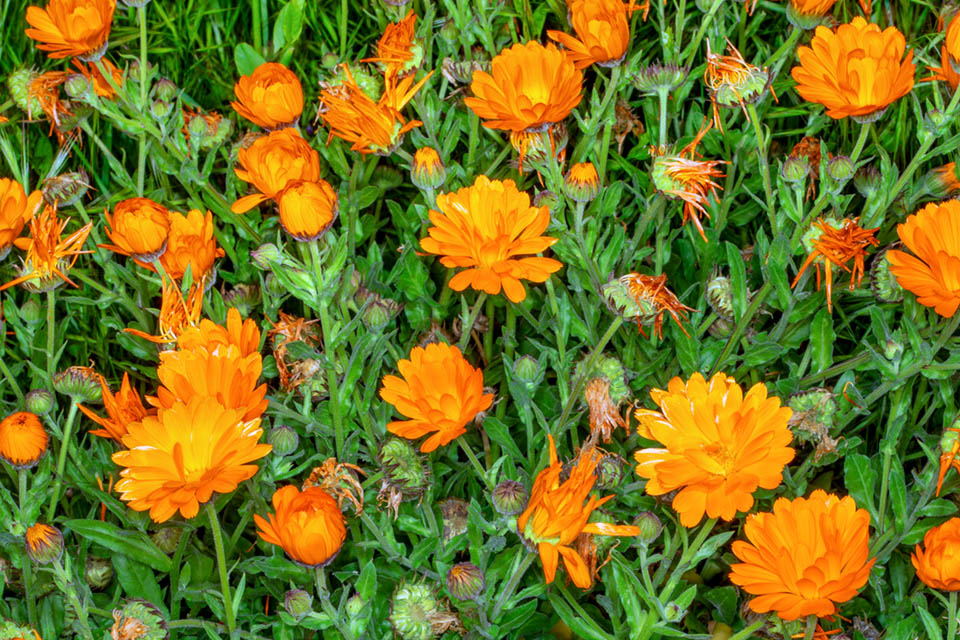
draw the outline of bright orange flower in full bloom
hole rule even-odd
[[[864,273],[864,257],[869,246],[877,246],[878,242],[874,236],[878,228],[866,229],[859,226],[857,217],[854,220],[844,219],[838,228],[823,219],[818,219],[814,224],[820,231],[819,235],[811,241],[813,249],[790,286],[795,287],[800,277],[810,264],[814,264],[817,271],[817,288],[819,292],[821,280],[820,263],[824,264],[828,309],[832,311],[832,267],[839,267],[851,274],[850,291],[860,284]],[[852,258],[855,262],[852,268],[846,265]]]
[[[145,262],[150,262],[160,256],[166,249],[171,224],[169,211],[163,206],[148,198],[137,197],[121,201],[115,206],[113,216],[105,209],[104,214],[108,227],[106,232],[113,245],[97,245],[120,254],[135,257]]]
[[[22,186],[16,181],[6,178],[0,178],[0,259],[6,256],[15,241],[19,236],[27,222],[32,218],[42,201],[42,191],[36,190],[27,196]]]
[[[501,288],[512,302],[520,302],[526,298],[526,291],[521,281],[545,282],[551,274],[562,268],[562,263],[551,258],[537,257],[517,257],[541,252],[554,244],[557,239],[542,235],[550,221],[549,208],[532,206],[528,194],[518,190],[513,180],[491,180],[481,174],[472,186],[462,188],[456,192],[438,195],[437,204],[441,211],[430,210],[430,219],[434,226],[428,229],[429,237],[421,240],[421,246],[426,252],[442,256],[439,261],[448,268],[467,267],[448,282],[454,291],[462,291],[469,286],[492,295],[500,294]]]
[[[435,431],[421,446],[421,451],[429,452],[450,442],[466,432],[466,426],[479,413],[488,409],[493,402],[493,394],[484,393],[482,370],[472,367],[457,347],[435,342],[424,348],[414,346],[409,359],[402,359],[396,364],[401,376],[386,375],[379,396],[409,420],[393,421],[386,426],[389,432],[412,440]]]
[[[296,240],[303,242],[316,240],[327,231],[336,219],[339,208],[338,198],[336,193],[328,182],[320,179],[315,182],[299,182],[284,190],[278,200],[279,219],[284,230]]]
[[[268,543],[280,546],[293,561],[310,568],[325,566],[335,558],[341,548],[346,536],[345,520],[336,500],[320,487],[308,487],[301,492],[295,485],[286,485],[276,490],[272,498],[275,514],[269,514],[269,521],[258,515],[254,515],[254,520],[258,527],[258,535]]]
[[[960,591],[960,518],[955,517],[940,525],[929,529],[925,535],[922,548],[917,544],[911,559],[920,581],[932,588],[947,591]]]
[[[547,36],[564,46],[566,54],[579,70],[595,64],[606,67],[617,66],[622,63],[629,45],[629,16],[636,10],[640,8],[632,3],[628,4],[620,0],[567,0],[568,9],[571,25],[576,33],[576,38],[561,31],[547,30]]]
[[[37,42],[37,48],[48,52],[49,57],[55,59],[76,56],[85,61],[93,61],[99,59],[105,52],[117,0],[49,0],[45,9],[33,6],[27,7],[26,20],[32,28],[25,30],[26,35]]]
[[[875,120],[894,101],[910,92],[914,82],[915,65],[912,61],[912,49],[903,58],[906,47],[904,35],[895,27],[891,26],[881,32],[879,27],[858,16],[850,23],[841,25],[834,31],[822,26],[818,27],[809,47],[800,46],[797,53],[801,65],[792,68],[792,76],[797,82],[796,91],[807,101],[823,104],[827,109],[826,114],[835,120],[852,116],[864,121]]]
[[[253,476],[259,468],[250,463],[267,455],[272,449],[271,445],[258,443],[262,433],[259,419],[244,420],[242,410],[225,408],[213,398],[196,396],[187,403],[178,402],[168,408],[161,408],[156,416],[147,416],[140,422],[131,423],[122,441],[128,449],[113,453],[112,460],[123,468],[120,473],[121,479],[115,486],[121,497],[135,511],[149,511],[154,522],[165,522],[178,511],[185,518],[196,517],[200,505],[210,500],[214,493],[230,493],[243,481]]]
[[[24,411],[13,413],[0,421],[0,458],[16,468],[29,468],[35,466],[46,452],[48,444],[48,436],[39,417],[33,413]]]
[[[773,489],[781,484],[783,468],[794,458],[795,452],[789,445],[794,437],[788,426],[792,410],[782,406],[779,398],[769,397],[764,383],[755,384],[745,395],[739,385],[724,373],[717,373],[708,381],[699,373],[694,373],[686,384],[679,376],[671,379],[667,390],[653,389],[650,395],[660,410],[637,409],[635,416],[639,422],[638,432],[641,436],[662,443],[663,448],[646,449],[635,452],[637,474],[647,479],[646,492],[651,495],[661,495],[680,490],[671,503],[685,527],[694,527],[705,516],[730,521],[740,512],[748,512],[754,504],[753,494],[758,488]]]
[[[258,66],[250,76],[241,76],[233,88],[238,101],[230,104],[240,116],[261,127],[271,129],[292,124],[298,120],[303,110],[304,99],[301,83],[295,74],[282,64],[271,62],[267,62]]]
[[[377,57],[361,60],[361,62],[377,62],[386,76],[394,75],[402,77],[419,67],[423,59],[423,52],[422,45],[415,39],[415,27],[417,15],[411,9],[402,21],[388,24],[377,44]]]
[[[59,286],[64,282],[76,286],[66,275],[80,254],[92,252],[80,250],[92,228],[92,221],[62,240],[62,234],[70,219],[58,219],[56,206],[47,205],[39,216],[34,216],[30,221],[30,237],[15,240],[14,245],[26,251],[19,277],[1,286],[0,290],[22,283],[29,290],[37,292],[51,290]]]
[[[919,303],[932,308],[941,316],[952,317],[960,304],[960,200],[949,200],[939,204],[930,203],[897,226],[899,238],[914,255],[898,250],[889,250],[886,255],[891,264],[890,270],[901,286],[915,294]]]
[[[209,277],[214,267],[214,260],[225,255],[224,249],[217,247],[214,231],[212,214],[209,210],[205,214],[195,209],[189,211],[186,216],[178,212],[169,212],[170,227],[166,249],[159,258],[161,264],[167,275],[179,282],[190,268],[193,283]],[[155,270],[154,265],[138,260],[138,264],[151,270]]]
[[[205,349],[212,352],[221,349],[225,349],[232,346],[238,349],[242,358],[254,353],[259,353],[261,333],[256,321],[251,318],[243,319],[236,308],[229,308],[227,312],[225,327],[207,319],[200,320],[198,324],[184,330],[177,339],[177,347],[181,350],[188,350]]]
[[[837,605],[852,599],[866,583],[875,559],[868,559],[870,514],[864,509],[859,509],[851,497],[841,498],[818,489],[807,498],[786,499],[780,497],[774,504],[773,511],[748,515],[743,531],[749,542],[734,541],[731,550],[742,562],[731,566],[730,581],[756,597],[748,604],[757,614],[775,611],[780,618],[790,621],[812,615],[824,617],[837,614]]]
[[[484,126],[516,133],[542,131],[565,119],[581,101],[583,74],[565,54],[552,44],[544,46],[534,41],[523,44],[516,44],[504,50],[491,61],[491,73],[474,71],[471,87],[473,97],[466,97],[464,103],[484,121]]]
[[[591,574],[583,557],[571,546],[581,533],[611,536],[637,536],[640,532],[639,527],[588,521],[594,511],[615,496],[598,497],[590,495],[597,478],[595,472],[599,457],[594,446],[582,450],[567,479],[561,483],[560,479],[564,466],[558,459],[553,436],[548,434],[550,453],[550,465],[539,472],[534,482],[526,508],[517,520],[517,530],[528,547],[537,549],[541,558],[546,584],[553,582],[561,555],[569,577],[580,589],[589,588],[592,583]]]
[[[268,200],[277,198],[284,189],[299,181],[316,181],[320,179],[319,155],[294,128],[285,128],[259,138],[248,148],[239,150],[238,159],[240,166],[235,169],[236,174],[240,179],[252,184],[260,192],[239,198],[231,207],[233,213],[243,213]]]
[[[102,400],[108,415],[104,418],[99,416],[85,406],[77,405],[81,412],[103,428],[91,431],[92,435],[113,439],[119,443],[127,433],[127,426],[131,423],[140,421],[147,416],[156,414],[156,410],[145,408],[137,391],[130,386],[129,374],[125,372],[122,381],[120,390],[115,394],[111,393],[110,389],[105,380],[101,377]]]

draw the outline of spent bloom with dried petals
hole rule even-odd
[[[35,466],[46,452],[48,445],[48,436],[39,417],[31,412],[23,411],[11,414],[0,421],[0,458],[16,468],[29,468]]]
[[[108,226],[106,233],[113,244],[99,246],[123,255],[132,256],[146,262],[151,262],[160,256],[166,249],[171,226],[170,213],[168,209],[148,198],[137,197],[121,201],[115,206],[113,216],[105,209],[104,214]]]
[[[19,236],[27,222],[32,218],[42,201],[42,192],[36,189],[28,197],[22,185],[16,181],[6,178],[0,178],[0,259],[6,256],[15,241]]]
[[[281,547],[292,560],[307,567],[322,567],[332,561],[340,550],[346,537],[346,527],[343,515],[336,500],[320,487],[309,487],[301,491],[295,485],[287,485],[275,490],[272,500],[275,513],[268,515],[269,520],[254,514],[259,536],[265,541]]]
[[[272,62],[265,62],[257,67],[251,75],[240,77],[234,87],[234,92],[238,100],[230,104],[239,115],[259,126],[268,129],[272,129],[292,124],[298,120],[303,110],[304,99],[301,83],[295,74],[284,65]]]
[[[666,287],[667,279],[666,275],[652,276],[632,272],[612,280],[602,287],[602,293],[607,303],[615,313],[621,315],[624,319],[636,321],[640,333],[645,335],[642,326],[653,322],[654,335],[661,339],[663,335],[662,326],[663,313],[668,313],[680,329],[686,333],[681,321],[687,318],[687,312],[693,309],[681,303],[675,294]]]
[[[919,579],[930,588],[948,591],[960,591],[960,518],[955,517],[940,525],[929,529],[924,536],[923,546],[917,544],[911,558]]]
[[[770,85],[771,78],[768,70],[747,62],[738,49],[728,42],[728,55],[714,54],[710,49],[708,40],[707,63],[703,79],[709,90],[713,109],[713,124],[722,132],[722,121],[718,107],[740,107],[746,114],[746,104],[756,102]]]
[[[626,53],[630,40],[629,21],[630,15],[639,8],[632,1],[628,4],[620,0],[567,0],[568,12],[576,37],[572,36],[561,31],[547,30],[548,37],[563,45],[565,53],[579,70],[594,64],[606,67],[621,65]]]
[[[817,220],[811,230],[815,235],[808,240],[811,247],[811,253],[801,267],[790,288],[795,287],[800,277],[811,264],[815,266],[817,274],[817,290],[820,290],[821,283],[820,264],[824,265],[828,311],[832,311],[832,271],[834,267],[839,267],[851,274],[850,291],[860,284],[864,273],[864,258],[869,247],[879,245],[874,235],[878,228],[866,229],[859,226],[858,219],[845,219],[837,226],[822,218]],[[847,265],[853,259],[853,267]]]
[[[193,284],[185,297],[179,285],[170,278],[163,278],[161,286],[161,302],[158,321],[158,335],[152,335],[136,329],[125,328],[124,332],[132,334],[158,344],[167,344],[175,342],[184,330],[199,323],[202,312],[205,283],[204,277]]]
[[[116,4],[116,0],[50,0],[45,8],[33,6],[27,7],[26,20],[32,28],[25,30],[26,35],[37,42],[37,48],[48,52],[49,57],[55,59],[76,56],[86,61],[99,60],[106,48]]]
[[[14,245],[26,251],[19,277],[1,286],[0,290],[22,283],[29,290],[38,292],[52,290],[66,282],[76,287],[66,274],[75,263],[80,254],[92,253],[81,249],[92,228],[91,221],[65,238],[61,238],[70,219],[58,219],[56,206],[48,206],[39,214],[30,219],[30,237],[15,240]]]
[[[111,393],[110,389],[105,380],[101,378],[102,396],[102,401],[107,412],[107,418],[101,417],[83,405],[78,405],[79,411],[103,428],[90,431],[91,434],[106,438],[111,438],[120,443],[127,432],[127,426],[132,423],[140,421],[148,415],[155,415],[156,410],[145,408],[137,391],[131,387],[128,373],[124,372],[120,390],[115,394]]]
[[[258,192],[238,199],[230,208],[235,213],[243,213],[268,200],[277,198],[284,189],[300,181],[314,182],[320,179],[319,155],[299,133],[291,127],[272,132],[257,139],[246,149],[241,148],[238,153],[238,162],[240,166],[235,169],[236,174],[241,180],[251,183]]]

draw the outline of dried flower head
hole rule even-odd
[[[844,219],[838,227],[821,218],[814,223],[820,234],[809,239],[812,248],[811,253],[801,267],[791,286],[795,287],[800,277],[809,265],[814,263],[817,273],[817,288],[819,292],[821,283],[820,264],[824,264],[828,309],[832,311],[832,267],[839,267],[851,274],[850,291],[860,284],[864,273],[864,257],[869,246],[877,246],[878,242],[874,236],[878,228],[864,229],[858,225],[858,219]],[[847,263],[852,259],[854,263],[852,269]]]
[[[76,287],[66,274],[72,267],[80,254],[92,252],[80,250],[92,228],[92,222],[88,223],[62,240],[62,234],[70,219],[59,220],[56,206],[45,206],[41,214],[30,219],[30,237],[15,240],[14,245],[26,251],[20,271],[20,276],[1,286],[0,290],[22,283],[28,290],[38,292],[52,290],[66,282]]]
[[[392,75],[403,77],[416,70],[422,62],[424,53],[422,45],[415,37],[416,16],[412,8],[404,19],[387,25],[382,36],[377,44],[377,56],[360,61],[363,62],[376,62],[387,77]]]
[[[727,41],[728,55],[721,55],[711,52],[708,40],[707,64],[703,79],[709,90],[714,114],[713,123],[722,133],[723,129],[718,106],[729,107],[739,106],[746,115],[746,104],[756,102],[770,86],[771,79],[768,69],[758,67],[747,62],[737,48]]]
[[[576,34],[576,38],[561,31],[547,31],[547,36],[563,45],[565,53],[579,70],[594,64],[606,67],[617,66],[623,62],[630,40],[629,21],[630,15],[639,8],[632,1],[628,4],[620,0],[566,0],[571,24]]]
[[[309,346],[317,346],[319,342],[319,335],[316,327],[317,319],[308,321],[301,317],[296,317],[279,310],[277,322],[270,321],[273,328],[266,333],[271,342],[274,356],[278,370],[281,388],[285,391],[289,391],[306,381],[304,377],[292,378],[290,369],[293,363],[289,362],[286,345],[296,342],[302,342]]]
[[[589,408],[589,419],[591,434],[597,434],[605,444],[610,442],[613,430],[620,426],[629,434],[628,418],[620,414],[618,406],[613,401],[610,396],[610,380],[604,377],[598,377],[589,380],[585,388],[584,396]]]
[[[116,0],[50,0],[45,8],[30,6],[26,12],[26,21],[32,27],[25,31],[26,35],[37,42],[37,48],[48,52],[49,57],[55,59],[77,56],[86,61],[98,60],[105,52],[115,9]]]
[[[340,550],[346,537],[345,521],[336,500],[320,487],[308,487],[301,492],[295,485],[287,485],[275,490],[272,501],[275,513],[268,515],[269,520],[254,514],[254,520],[258,527],[258,535],[267,542],[280,546],[293,561],[308,567],[321,567],[332,561]]]
[[[666,275],[652,276],[631,272],[605,285],[603,291],[608,303],[612,304],[614,310],[626,319],[636,320],[639,333],[644,334],[642,325],[653,323],[654,335],[661,339],[663,336],[662,325],[663,313],[669,313],[676,324],[687,335],[681,321],[687,319],[687,312],[695,310],[681,303],[675,294],[666,287],[667,280]]]
[[[296,129],[288,128],[272,132],[255,140],[247,149],[241,148],[238,152],[239,167],[235,169],[236,174],[241,180],[251,183],[258,192],[238,199],[230,208],[235,213],[243,213],[268,200],[277,198],[284,189],[300,181],[314,182],[320,179],[319,156],[302,137]]]
[[[9,464],[17,468],[29,468],[35,466],[47,451],[48,443],[48,436],[39,417],[33,413],[24,411],[11,414],[0,421],[0,457]]]
[[[238,114],[258,126],[268,129],[272,129],[293,124],[298,120],[303,110],[304,97],[301,84],[297,76],[284,65],[273,62],[265,62],[257,67],[251,75],[240,77],[234,87],[234,92],[238,100],[230,104]]]
[[[362,514],[364,501],[363,488],[359,481],[358,474],[367,475],[359,466],[348,463],[338,463],[336,458],[331,457],[326,459],[322,465],[314,468],[302,487],[304,489],[315,486],[319,487],[337,499],[338,507],[342,510],[343,500],[349,500],[354,506],[357,515]]]
[[[104,214],[108,227],[106,233],[113,244],[97,246],[125,255],[132,256],[146,262],[150,262],[158,258],[166,249],[171,226],[170,213],[165,207],[148,198],[137,197],[121,201],[115,206],[113,216],[105,209]]]

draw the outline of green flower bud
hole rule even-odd
[[[871,276],[870,281],[871,290],[878,301],[888,303],[898,303],[903,301],[904,295],[904,290],[890,270],[890,263],[886,255],[891,247],[887,247],[875,255],[872,261],[870,272]]]
[[[461,600],[476,600],[484,590],[485,580],[483,572],[474,564],[467,562],[457,564],[450,568],[447,574],[447,590],[452,597]]]
[[[63,553],[64,541],[62,534],[57,528],[47,524],[37,523],[27,529],[25,535],[25,546],[26,554],[33,563],[43,565],[59,562]]]
[[[587,203],[596,198],[600,190],[600,182],[596,168],[591,162],[572,165],[565,176],[564,187],[566,195],[576,202]]]
[[[685,614],[685,610],[675,603],[670,601],[664,608],[663,617],[668,622],[677,622],[681,620]]]
[[[205,118],[201,115],[195,115],[189,119],[186,128],[189,133],[191,142],[195,144],[199,145],[204,138],[208,136],[208,124]]]
[[[443,531],[443,541],[447,542],[459,535],[467,532],[468,516],[468,503],[461,499],[457,498],[447,498],[439,503],[442,517]]]
[[[542,190],[537,192],[533,200],[533,205],[537,207],[545,206],[552,211],[556,209],[559,205],[559,199],[557,195],[551,191],[547,190]]]
[[[30,117],[43,113],[40,101],[36,96],[31,96],[29,92],[30,84],[40,75],[35,71],[31,69],[21,69],[8,76],[7,83],[8,89],[15,104]]]
[[[718,276],[711,279],[708,283],[706,289],[706,297],[709,304],[715,313],[719,316],[728,320],[732,319],[734,315],[732,283],[727,277],[722,276]]]
[[[140,599],[128,599],[121,608],[113,610],[114,623],[109,634],[114,638],[123,638],[127,640],[166,640],[168,636],[168,626],[160,610],[150,602]]]
[[[100,591],[109,586],[112,581],[115,574],[110,560],[87,555],[85,570],[85,580],[92,590],[96,591]]]
[[[73,206],[82,199],[90,187],[88,182],[89,178],[85,171],[71,172],[48,178],[43,181],[41,188],[44,200],[51,205],[57,204],[62,208]]]
[[[32,640],[40,640],[40,635],[34,629],[27,625],[20,625],[14,622],[0,619],[0,638],[9,639]]]
[[[287,613],[299,621],[307,615],[312,612],[312,595],[306,591],[299,589],[294,589],[286,592],[284,599],[284,607]]]
[[[656,541],[662,531],[663,527],[662,523],[656,514],[650,511],[642,511],[636,517],[633,524],[640,529],[637,539],[646,545]]]
[[[102,404],[102,390],[101,383],[102,377],[89,367],[71,366],[55,375],[53,379],[54,389],[59,393],[70,396],[73,400],[82,404]]]
[[[228,292],[223,295],[224,304],[229,308],[236,308],[243,317],[249,317],[261,301],[260,288],[256,285],[240,283],[236,285]]]
[[[363,311],[361,318],[364,324],[370,331],[379,332],[383,332],[396,317],[402,309],[403,305],[393,300],[383,298],[373,293],[372,298],[366,305]]]
[[[534,388],[542,381],[544,372],[541,370],[541,366],[538,360],[532,356],[528,355],[524,355],[514,361],[513,366],[513,372],[519,381],[526,385],[530,389]]]
[[[424,463],[422,458],[408,440],[397,438],[390,438],[382,444],[378,456],[387,481],[399,489],[406,499],[418,498],[423,495],[430,480],[429,470]]]
[[[274,263],[281,264],[285,261],[285,257],[281,250],[273,243],[266,243],[251,252],[251,260],[256,267],[261,270],[269,271]]]
[[[668,64],[655,63],[641,68],[631,80],[634,86],[643,94],[647,96],[653,96],[663,92],[667,93],[674,91],[683,85],[689,73],[689,68]]]
[[[445,43],[453,45],[459,43],[460,32],[456,25],[454,20],[448,18],[444,23],[439,30],[439,36]],[[384,0],[389,3],[390,3],[390,0]]]
[[[41,416],[47,414],[55,407],[56,403],[54,394],[45,389],[34,389],[26,394],[25,403],[26,410],[30,412]]]
[[[291,455],[297,451],[299,444],[299,437],[296,431],[288,426],[283,425],[276,426],[270,430],[267,440],[273,447],[273,452],[280,457]]]
[[[393,595],[389,619],[396,634],[404,640],[427,640],[434,637],[432,625],[432,619],[438,612],[439,604],[430,587],[424,584],[408,584],[401,585]]]
[[[167,78],[161,78],[155,83],[154,87],[155,97],[161,101],[171,103],[175,101],[179,92],[177,85]]]
[[[172,554],[176,552],[183,530],[178,527],[170,526],[158,530],[150,536],[152,541],[166,554]]]
[[[151,104],[150,111],[152,117],[159,121],[167,120],[166,119],[172,111],[173,107],[172,103],[158,99]]]
[[[91,94],[91,84],[89,80],[81,74],[75,73],[68,76],[63,86],[66,93],[70,98],[78,100],[84,100],[89,98]]]
[[[43,312],[38,301],[33,297],[31,297],[20,306],[19,313],[20,318],[29,326],[32,326],[37,324],[43,320]]]
[[[795,394],[789,399],[787,404],[795,413],[793,419],[804,419],[815,424],[821,425],[824,429],[829,430],[833,426],[838,407],[833,393],[825,388],[815,388],[807,391]]]
[[[855,174],[856,168],[851,159],[845,156],[835,156],[828,160],[825,169],[826,178],[825,183],[825,188],[829,189],[831,193],[839,194],[844,186]]]
[[[366,606],[366,604],[362,598],[358,595],[354,595],[347,601],[346,606],[347,615],[352,618],[358,617],[362,615]]]
[[[854,186],[863,197],[869,200],[876,194],[879,188],[880,178],[880,174],[878,169],[872,166],[860,167],[854,177]]]
[[[785,182],[792,184],[798,184],[803,182],[811,172],[810,162],[807,156],[802,155],[796,156],[788,156],[784,161],[781,168],[781,176]]]
[[[510,516],[520,515],[526,507],[529,497],[529,493],[523,484],[514,480],[504,480],[497,485],[494,489],[492,497],[493,504],[497,512],[503,515]]]
[[[708,328],[708,333],[715,338],[724,339],[728,338],[732,333],[734,329],[734,324],[732,320],[728,320],[722,317],[718,317]]]

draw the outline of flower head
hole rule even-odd
[[[338,197],[332,186],[321,178],[314,182],[298,182],[284,190],[278,199],[280,223],[285,231],[300,242],[316,240],[328,230],[335,220],[339,211]]]
[[[270,514],[267,520],[259,515],[254,515],[260,537],[267,542],[280,546],[292,560],[308,567],[321,567],[332,561],[340,550],[347,534],[344,518],[336,500],[320,487],[309,487],[302,491],[292,484],[277,489],[272,498],[275,514]]]
[[[470,89],[474,96],[465,98],[465,104],[484,121],[485,127],[515,132],[543,130],[564,119],[581,102],[583,73],[575,67],[574,63],[552,44],[544,46],[532,41],[525,44],[516,44],[497,55],[491,62],[491,72],[475,71]]]
[[[929,529],[924,537],[923,548],[917,544],[911,558],[919,579],[931,588],[949,591],[960,591],[960,518],[955,517],[940,525]]]
[[[437,151],[431,147],[421,147],[415,151],[413,165],[411,169],[411,180],[418,187],[422,189],[436,189],[442,185],[446,177],[446,169]]]
[[[271,62],[267,62],[258,66],[251,75],[240,77],[234,87],[234,92],[238,100],[230,104],[239,115],[259,126],[270,130],[296,122],[302,113],[304,99],[301,83],[295,74],[282,64]]]
[[[25,31],[26,35],[37,42],[37,48],[48,52],[49,57],[55,59],[76,56],[84,60],[95,60],[101,57],[105,50],[110,32],[116,0],[50,0],[45,8],[30,6],[26,12],[26,20],[31,27]]]
[[[472,367],[457,347],[435,342],[424,348],[414,346],[409,359],[402,359],[396,364],[401,376],[386,375],[379,396],[409,420],[391,421],[387,426],[389,432],[412,440],[435,431],[421,446],[421,451],[429,452],[450,442],[466,432],[466,426],[479,412],[487,410],[493,402],[493,394],[484,393],[482,370]]]
[[[912,90],[915,69],[911,51],[904,56],[906,45],[904,35],[893,26],[881,31],[879,27],[858,16],[848,24],[843,24],[832,30],[822,26],[818,27],[809,47],[800,46],[797,53],[801,65],[792,68],[792,76],[797,82],[796,90],[805,100],[822,104],[827,108],[827,115],[838,120],[850,116],[863,119],[876,119],[893,102]]]
[[[597,377],[588,381],[584,394],[589,410],[589,421],[592,434],[597,433],[604,443],[610,442],[613,430],[618,427],[622,427],[629,435],[629,425],[626,418],[619,413],[618,406],[612,399],[610,393],[610,380],[605,377]]]
[[[195,325],[199,322],[202,311],[205,286],[205,278],[193,283],[186,297],[177,283],[169,278],[162,278],[162,295],[158,323],[158,335],[154,336],[141,331],[126,327],[124,331],[158,344],[168,344],[177,341],[178,336],[187,328]]]
[[[187,328],[180,334],[177,340],[177,347],[181,350],[194,350],[203,349],[212,352],[232,346],[238,349],[242,358],[254,353],[259,353],[261,332],[255,320],[251,318],[243,319],[239,311],[235,308],[231,308],[227,310],[225,327],[206,319],[200,320],[198,324]]]
[[[794,620],[811,615],[826,617],[837,613],[837,605],[850,600],[866,583],[875,559],[868,559],[870,514],[864,509],[859,509],[851,497],[841,498],[818,489],[807,498],[786,499],[780,497],[774,504],[773,511],[748,515],[743,531],[749,542],[734,541],[731,550],[742,562],[731,566],[730,581],[756,597],[748,604],[757,613],[775,612],[783,620]]]
[[[242,168],[235,169],[237,175],[240,179],[252,184],[259,192],[241,198],[234,202],[231,208],[234,213],[243,213],[267,200],[276,199],[284,189],[300,181],[316,181],[320,179],[319,156],[294,128],[287,128],[272,132],[259,138],[246,149],[241,148],[238,153],[238,161]]]
[[[15,246],[26,251],[19,277],[1,286],[0,290],[22,283],[30,291],[45,291],[53,289],[65,282],[76,286],[66,275],[80,254],[91,252],[80,250],[92,228],[92,221],[62,240],[62,234],[70,218],[60,220],[57,215],[57,207],[47,205],[39,216],[32,217],[30,221],[30,237],[14,240]]]
[[[547,36],[564,46],[567,57],[575,63],[576,68],[583,69],[595,63],[601,66],[610,67],[619,65],[625,56],[629,43],[629,16],[639,8],[632,3],[628,4],[620,0],[567,0],[571,25],[576,33],[575,37],[560,31],[548,31]]]
[[[800,29],[812,29],[820,24],[822,20],[831,9],[837,0],[789,0],[786,13],[789,22],[796,27]]]
[[[940,67],[929,67],[929,69],[934,74],[920,81],[933,81],[938,80],[947,82],[952,90],[956,91],[960,85],[960,73],[958,73],[951,61],[948,47],[945,44],[941,49],[941,62]],[[954,22],[960,23],[960,20],[954,20]]]
[[[687,318],[687,312],[693,309],[681,303],[675,294],[666,287],[667,280],[666,275],[652,276],[631,272],[609,282],[602,289],[605,299],[615,312],[627,319],[634,319],[637,323],[638,331],[643,334],[642,325],[653,323],[654,335],[661,339],[663,335],[662,326],[663,313],[669,313],[676,324],[686,335],[686,331],[680,321]]]
[[[42,191],[36,190],[27,196],[22,186],[16,181],[6,178],[0,178],[0,260],[5,256],[22,231],[27,221],[31,219],[42,202]]]
[[[416,69],[422,63],[424,54],[422,45],[415,39],[415,27],[417,15],[411,9],[402,21],[388,24],[377,44],[377,56],[360,62],[377,62],[385,74],[403,77]]]
[[[584,203],[592,201],[599,194],[600,188],[599,176],[595,167],[591,162],[572,165],[565,176],[564,186],[568,196],[575,201]]]
[[[150,262],[158,257],[166,250],[171,224],[171,214],[165,207],[148,198],[137,197],[121,201],[115,206],[113,217],[105,210],[104,214],[108,225],[107,234],[113,245],[98,245],[123,255],[133,256],[145,262]]]
[[[824,264],[828,309],[832,311],[832,267],[839,267],[851,274],[850,291],[860,284],[864,273],[864,257],[869,246],[877,246],[878,242],[874,236],[878,228],[866,229],[859,226],[858,219],[844,219],[838,228],[822,218],[813,223],[820,233],[811,240],[812,250],[790,287],[794,287],[803,273],[810,264],[814,264],[817,272],[817,290],[820,290],[820,264]],[[854,263],[852,268],[846,264],[852,259]]]
[[[0,458],[17,468],[29,468],[35,466],[46,452],[48,445],[48,436],[39,417],[35,413],[25,412],[16,412],[0,421]]]
[[[55,527],[42,523],[36,523],[27,529],[25,536],[25,549],[28,557],[33,563],[44,565],[59,561],[63,553],[64,541],[62,533]]]
[[[747,62],[737,48],[728,42],[728,55],[721,55],[711,52],[708,41],[707,64],[703,79],[709,90],[714,114],[713,124],[722,132],[722,120],[720,116],[718,106],[729,107],[739,106],[746,113],[746,104],[756,102],[770,85],[771,78],[768,70]]]
[[[960,72],[960,13],[953,16],[948,25],[946,30],[944,46],[949,56],[949,60],[955,72]]]
[[[103,428],[89,432],[93,434],[105,438],[111,438],[120,443],[127,432],[127,426],[132,423],[140,421],[149,415],[154,415],[157,410],[145,408],[137,391],[130,386],[129,374],[125,372],[122,381],[120,390],[115,394],[111,393],[110,389],[105,380],[101,378],[102,400],[108,415],[104,418],[99,416],[83,405],[77,405],[81,412]]]
[[[204,213],[194,208],[185,215],[178,212],[169,212],[170,227],[165,251],[158,257],[166,274],[178,282],[182,280],[189,268],[193,282],[197,282],[210,276],[214,266],[215,259],[225,255],[224,249],[217,247],[215,238],[212,213],[208,211]],[[137,259],[138,264],[151,270],[156,270],[153,265]]]
[[[421,246],[426,252],[442,256],[439,261],[448,268],[465,267],[450,280],[449,285],[454,291],[462,291],[468,286],[495,296],[502,290],[512,302],[525,300],[526,292],[521,280],[544,282],[564,265],[553,258],[517,256],[540,253],[555,243],[557,239],[541,235],[547,228],[550,218],[548,208],[531,206],[529,195],[518,190],[513,180],[491,180],[482,175],[477,177],[473,185],[454,192],[437,196],[437,205],[441,211],[430,210],[430,219],[434,226],[428,229],[429,237],[421,240]]]

